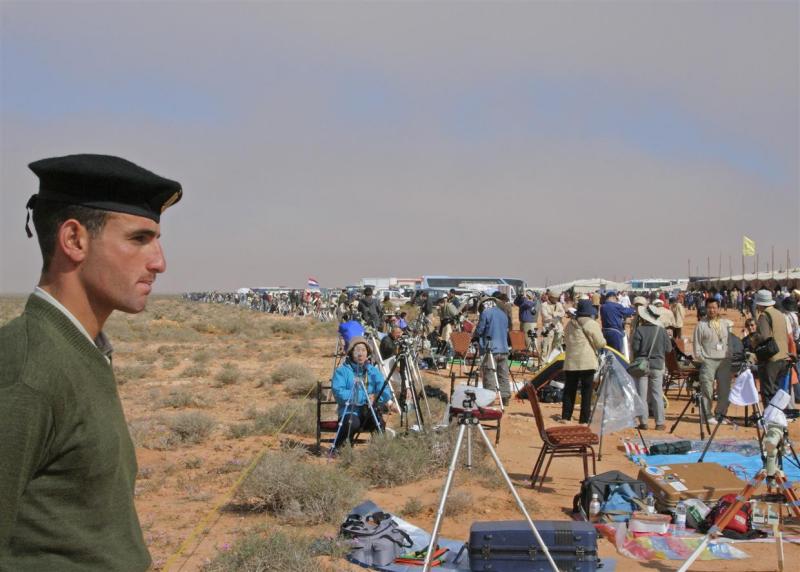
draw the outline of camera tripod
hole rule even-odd
[[[711,431],[710,426],[703,407],[701,390],[697,387],[693,387],[691,397],[672,426],[669,431],[670,435],[674,432],[678,425],[684,418],[690,406],[695,406],[698,410],[698,421],[700,433],[700,440],[705,440],[704,426],[710,435]]]
[[[451,489],[465,433],[467,434],[467,468],[471,470],[472,460],[472,428],[476,427],[497,468],[504,480],[554,572],[559,571],[547,547],[525,507],[484,429],[480,424],[479,419],[474,416],[473,410],[477,409],[475,402],[475,394],[467,392],[467,397],[462,404],[464,411],[458,415],[459,430],[439,503],[435,522],[423,567],[423,572],[431,572],[431,563],[440,531],[448,495]]]
[[[425,431],[425,418],[421,410],[418,396],[421,392],[427,411],[428,417],[432,417],[430,408],[421,375],[416,364],[416,355],[412,347],[412,341],[400,339],[401,348],[400,352],[396,357],[395,361],[385,378],[384,384],[375,398],[375,403],[386,386],[392,387],[390,381],[395,372],[399,372],[401,383],[399,394],[398,403],[400,410],[400,426],[405,428],[407,432],[409,428],[409,404],[407,400],[407,394],[411,397],[411,407],[415,414],[417,420],[416,424],[420,431]]]
[[[762,469],[752,480],[747,483],[742,491],[736,498],[736,502],[727,508],[707,533],[697,548],[685,562],[678,572],[686,572],[707,546],[711,539],[720,535],[727,525],[734,517],[742,506],[751,498],[762,482],[766,478],[769,492],[773,483],[778,484],[778,489],[796,518],[800,519],[800,499],[783,473],[780,469],[773,476],[768,475],[766,469]],[[783,571],[783,554],[782,545],[779,551],[779,569]],[[776,542],[783,542],[780,533],[776,537]]]

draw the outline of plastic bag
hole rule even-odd
[[[638,425],[637,417],[646,415],[647,407],[645,403],[639,396],[634,382],[621,363],[611,355],[607,354],[602,357],[600,368],[602,379],[593,416],[591,422],[591,430],[597,434],[607,434]]]

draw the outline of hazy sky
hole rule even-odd
[[[418,276],[424,274],[502,274],[525,278],[532,286],[584,277],[685,276],[688,257],[704,274],[708,257],[716,274],[720,252],[726,274],[730,255],[738,272],[743,233],[757,241],[762,269],[774,244],[778,263],[800,264],[799,2],[336,2],[1,2],[0,34],[0,292],[28,292],[36,282],[40,266],[38,245],[24,236],[25,203],[38,184],[26,164],[42,157],[84,152],[116,154],[184,184],[184,199],[161,219],[169,270],[157,282],[156,293],[272,285],[303,286],[310,275],[324,286],[343,285],[367,276]]]

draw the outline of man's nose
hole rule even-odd
[[[148,262],[147,267],[148,270],[155,273],[163,273],[166,269],[166,262],[162,246],[159,240],[153,241],[154,251]]]

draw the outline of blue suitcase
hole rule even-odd
[[[468,546],[471,571],[511,572],[548,572],[553,570],[526,520],[510,521],[476,522],[471,527]],[[556,564],[561,572],[594,572],[600,567],[597,551],[597,534],[593,525],[587,522],[571,521],[533,521]]]

